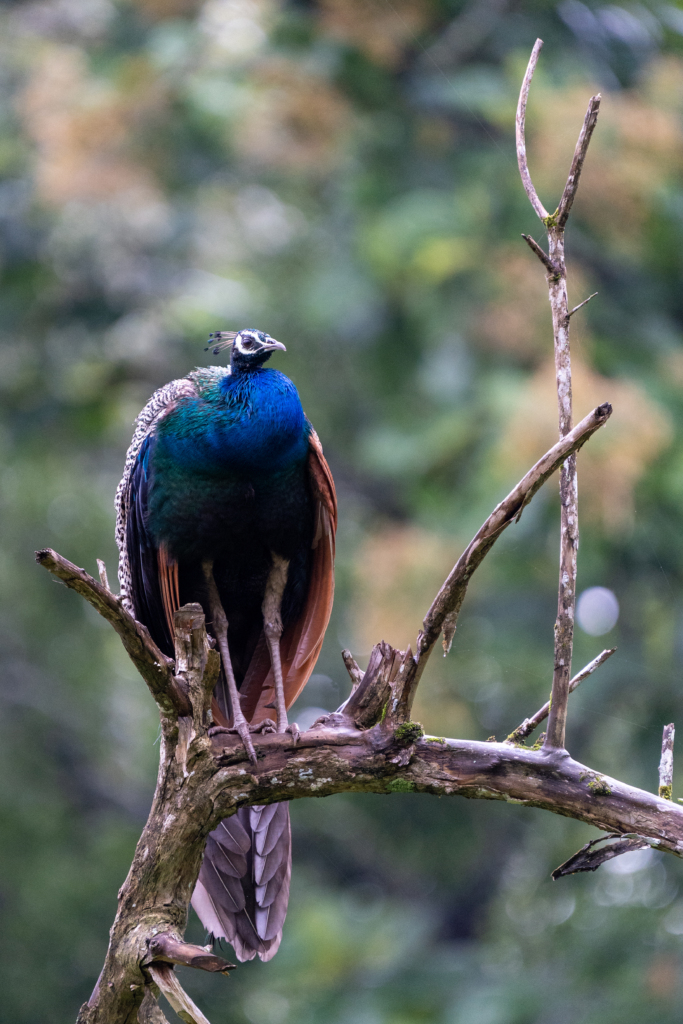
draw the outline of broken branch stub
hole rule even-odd
[[[674,723],[664,726],[659,771],[659,796],[665,799],[672,800],[673,769],[673,754],[675,731]]]

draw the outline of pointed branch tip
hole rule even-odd
[[[578,187],[580,177],[594,129],[596,125],[600,107],[601,95],[597,94],[590,99],[582,128],[576,146],[570,170],[558,208],[556,222],[558,227],[563,229],[567,221]]]
[[[547,269],[549,274],[553,277],[557,277],[560,273],[560,269],[545,252],[541,246],[529,235],[522,233],[522,237],[531,249]]]
[[[575,313],[589,302],[594,297],[598,295],[598,292],[594,292],[570,311],[567,316],[568,320]]]
[[[524,189],[534,210],[542,221],[546,220],[549,216],[538,196],[531,179],[528,167],[525,136],[525,127],[526,109],[531,81],[535,70],[543,43],[542,39],[537,39],[533,48],[520,91],[516,115],[516,144],[518,165]]]

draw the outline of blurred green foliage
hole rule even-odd
[[[341,498],[337,603],[322,658],[297,710],[300,723],[338,704],[349,690],[338,649],[349,645],[362,661],[375,640],[412,643],[422,615],[454,557],[507,489],[555,438],[550,318],[542,270],[519,238],[522,230],[543,236],[517,178],[513,130],[517,89],[535,37],[546,40],[527,115],[531,169],[547,208],[555,208],[589,95],[599,87],[604,102],[569,229],[570,300],[600,293],[573,321],[576,417],[601,400],[613,401],[615,417],[578,460],[582,519],[579,586],[613,589],[621,606],[620,622],[604,639],[576,631],[576,669],[609,643],[620,651],[571,699],[569,745],[573,755],[609,775],[655,791],[662,724],[679,718],[683,645],[683,5],[654,0],[621,6],[573,0],[77,0],[28,0],[0,10],[0,437],[1,567],[0,1021],[49,1024],[73,1019],[97,978],[115,905],[153,791],[156,711],[109,628],[32,563],[32,550],[49,544],[92,572],[99,555],[114,577],[113,497],[134,417],[155,387],[201,363],[207,330],[259,326],[287,343],[277,364],[295,380],[334,469]],[[679,1021],[683,959],[683,869],[671,858],[639,852],[591,875],[550,883],[549,872],[596,832],[576,822],[502,805],[398,794],[387,797],[338,797],[293,805],[295,862],[291,909],[281,950],[272,963],[244,965],[227,981],[185,971],[184,982],[216,1024],[596,1024]],[[431,732],[474,737],[503,736],[546,699],[551,677],[559,518],[556,488],[550,484],[500,542],[472,584],[450,658],[435,660],[422,684],[417,715]]]

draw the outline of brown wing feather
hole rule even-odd
[[[337,520],[337,499],[332,476],[317,435],[311,431],[308,462],[309,476],[316,505],[316,532],[314,538],[310,581],[305,606],[300,618],[286,630],[281,640],[281,652],[286,705],[291,707],[308,680],[317,660],[331,613],[334,593],[334,563]],[[258,647],[244,683],[249,682],[249,694],[259,693],[255,706],[252,698],[249,702],[250,720],[257,723],[273,715],[272,709],[265,706],[272,703],[274,693],[273,680],[267,649],[264,644],[265,658],[258,658]]]
[[[171,638],[174,636],[174,613],[179,607],[179,591],[178,564],[174,559],[170,558],[165,544],[163,542],[157,550],[157,562],[162,600],[165,616]]]

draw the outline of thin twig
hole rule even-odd
[[[587,151],[598,117],[601,99],[601,94],[596,94],[590,99],[582,128],[576,146],[568,178],[557,210],[557,226],[563,228],[567,221],[578,187],[580,177]]]
[[[659,768],[659,796],[664,799],[671,800],[672,796],[673,768],[673,753],[675,730],[674,723],[664,726],[661,753],[661,758]]]
[[[502,532],[521,515],[523,510],[547,479],[605,423],[611,414],[612,406],[607,402],[592,411],[566,436],[556,443],[529,471],[497,507],[478,531],[458,560],[440,590],[426,615],[418,638],[417,651],[419,676],[447,618],[454,627],[471,576]]]
[[[183,989],[171,965],[159,962],[155,962],[149,965],[147,969],[154,981],[179,1017],[188,1024],[211,1024]]]
[[[523,238],[531,249],[547,269],[549,274],[554,276],[558,274],[558,269],[540,245],[529,235],[522,233]]]
[[[507,738],[506,742],[515,743],[520,743],[536,729],[540,723],[546,719],[550,710],[550,701],[548,701],[532,716],[524,720]],[[616,651],[616,648],[604,650],[571,679],[568,692],[572,692]]]
[[[576,312],[581,308],[587,304],[593,297],[597,296],[598,292],[593,293],[580,303],[571,310],[568,314],[568,319]]]
[[[528,168],[526,149],[525,130],[525,121],[528,96],[531,82],[543,43],[542,39],[536,39],[529,61],[520,92],[516,115],[516,146],[519,170],[524,188],[531,204],[541,220],[545,221],[549,215],[542,204],[532,183]]]

